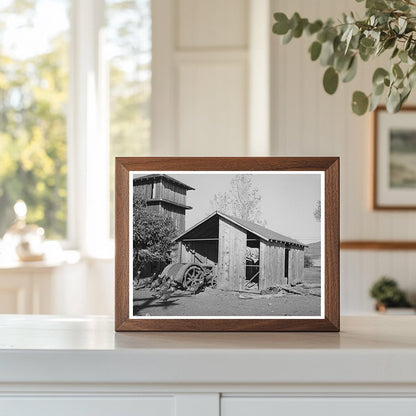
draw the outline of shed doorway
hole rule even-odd
[[[259,290],[260,261],[260,241],[257,239],[253,239],[248,237],[246,247],[246,268],[245,266],[246,274],[245,279],[244,290],[258,292]]]
[[[284,269],[284,276],[286,280],[285,284],[286,283],[287,285],[289,281],[289,254],[290,250],[289,248],[285,248],[285,252]]]

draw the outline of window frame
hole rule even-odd
[[[84,257],[107,258],[114,256],[114,243],[109,234],[109,209],[109,156],[108,73],[105,52],[105,0],[72,0],[71,5],[70,67],[69,92],[69,108],[67,121],[68,205],[67,239],[65,247],[79,250]]]

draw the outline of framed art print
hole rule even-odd
[[[404,107],[400,113],[391,114],[382,106],[374,112],[374,142],[373,205],[373,209],[406,210],[416,209],[416,107]]]
[[[120,331],[339,331],[339,158],[116,158],[116,291],[115,330]]]

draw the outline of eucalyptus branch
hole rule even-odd
[[[339,20],[336,26],[331,18],[325,22],[319,20],[312,22],[296,13],[290,19],[283,13],[274,13],[276,22],[273,26],[273,32],[283,36],[283,44],[289,43],[293,38],[298,38],[306,34],[313,36],[314,40],[309,49],[310,56],[313,61],[319,60],[320,64],[326,68],[323,79],[323,87],[328,94],[334,94],[338,87],[339,81],[349,82],[356,76],[358,59],[366,62],[378,56],[391,51],[389,68],[378,67],[373,75],[372,84],[372,91],[369,95],[357,90],[353,93],[352,108],[356,114],[361,115],[376,108],[386,92],[386,99],[387,109],[391,112],[399,111],[413,89],[416,76],[416,2],[409,0],[365,0],[366,16],[362,19],[356,19],[352,13],[343,15],[343,19]],[[355,0],[360,3],[364,0]]]

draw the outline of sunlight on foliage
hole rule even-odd
[[[16,33],[31,29],[35,32],[34,19],[39,1],[24,1],[13,0],[0,8],[0,191],[0,236],[2,236],[15,217],[12,208],[17,199],[23,199],[28,205],[28,222],[35,223],[45,228],[48,238],[66,238],[67,203],[66,198],[66,117],[65,110],[68,98],[68,42],[66,29],[53,34],[48,46],[42,53],[34,54],[28,44],[26,50],[16,51],[11,42],[18,42]],[[60,3],[66,11],[66,3]]]

